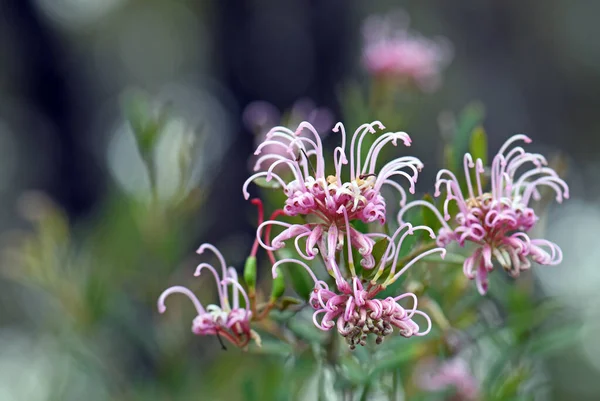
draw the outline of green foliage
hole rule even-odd
[[[283,269],[285,277],[287,277],[293,289],[302,299],[307,300],[314,287],[314,283],[307,272],[299,266],[293,263],[288,263],[285,269]],[[288,258],[294,258],[293,252],[286,248],[277,251],[277,253],[281,259]],[[285,266],[284,264],[279,267]]]
[[[452,155],[454,158],[451,164],[451,170],[456,171],[462,167],[462,159],[464,154],[468,152],[471,142],[471,138],[475,130],[480,127],[485,115],[484,106],[478,102],[474,102],[467,105],[462,111],[458,117],[455,134],[452,143]]]
[[[481,159],[484,165],[487,165],[488,145],[486,132],[482,126],[478,126],[472,131],[470,140],[469,151],[473,157],[474,160]]]

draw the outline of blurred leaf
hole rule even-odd
[[[430,262],[440,264],[449,264],[458,265],[462,266],[466,258],[462,255],[454,253],[447,252],[443,260],[440,258],[439,254],[431,255],[427,256],[422,259],[425,262]]]
[[[348,126],[356,127],[368,120],[369,120],[368,109],[363,92],[360,86],[357,82],[349,82],[340,92],[338,98],[342,100],[342,105],[344,120]]]
[[[302,301],[292,297],[284,296],[284,298],[283,296],[279,305],[280,310],[284,311],[290,307],[291,306],[297,305],[301,305],[303,303]]]
[[[581,327],[577,326],[572,323],[565,322],[563,325],[552,329],[544,333],[537,334],[530,343],[530,351],[534,354],[542,356],[546,356],[560,350],[572,345],[580,340],[581,331]]]
[[[421,349],[414,343],[412,344],[405,344],[404,346],[395,348],[393,352],[386,352],[386,356],[378,361],[375,362],[373,370],[369,376],[370,379],[376,378],[379,375],[384,372],[403,367],[408,362],[419,357],[422,353]]]
[[[377,239],[373,248],[372,255],[375,260],[374,268],[370,270],[365,273],[363,268],[363,273],[362,277],[368,279],[374,277],[377,272],[380,262],[383,258],[384,254],[389,246],[390,242],[389,238],[381,238]],[[391,267],[391,263],[388,267],[387,265],[386,268]]]
[[[312,324],[307,324],[306,320],[295,319],[291,319],[288,323],[287,327],[291,331],[299,338],[304,340],[312,344],[321,344],[324,342],[326,335]]]
[[[149,95],[139,91],[132,91],[125,94],[123,104],[124,112],[136,139],[141,156],[147,162],[151,158],[152,152],[168,120],[169,110],[167,107],[163,107],[159,114],[155,116]]]
[[[424,225],[428,226],[437,234],[442,226],[442,224],[438,218],[432,210],[427,207],[421,207],[422,213],[422,218]],[[433,197],[428,193],[423,196],[423,201],[430,203],[435,209],[436,206],[435,201]],[[423,231],[422,237],[426,242],[434,241],[430,237],[426,231]]]
[[[485,115],[485,112],[483,104],[479,102],[472,102],[465,107],[459,115],[456,127],[456,132],[453,141],[452,151],[454,158],[453,168],[456,170],[460,165],[461,167],[464,154],[468,152],[472,131],[482,123]]]
[[[254,354],[270,355],[280,357],[286,357],[290,355],[293,351],[291,345],[276,339],[267,338],[263,338],[262,342],[260,347],[252,347],[251,349]]]
[[[364,384],[368,377],[367,373],[352,354],[346,354],[340,359],[340,364],[346,377],[349,381],[351,383],[355,385],[360,385]]]
[[[482,385],[482,389],[488,389],[486,390],[491,393],[491,389],[495,387],[497,382],[507,376],[502,371],[509,369],[514,361],[524,354],[522,347],[516,346],[510,348],[504,349],[498,358],[491,366],[487,372],[485,379]]]
[[[280,270],[284,271],[284,275],[288,278],[295,292],[304,300],[308,300],[311,292],[314,287],[314,282],[306,271],[298,265],[294,263],[289,263],[280,265],[287,267]],[[293,253],[290,249],[284,248],[277,251],[278,255],[283,259],[290,258],[295,258]]]
[[[242,391],[243,399],[246,401],[255,401],[259,400],[259,397],[257,392],[255,383],[252,379],[252,377],[246,377],[243,382],[242,387]]]
[[[478,159],[478,158],[482,160],[484,166],[487,165],[488,144],[486,132],[482,126],[477,126],[473,131],[471,135],[469,150],[474,160]]]
[[[455,163],[456,158],[455,157],[455,153],[453,148],[451,144],[447,144],[444,146],[443,155],[443,166],[447,169],[452,170],[450,171],[455,171],[457,167]]]
[[[280,185],[277,180],[273,179],[269,181],[267,181],[266,177],[257,177],[253,182],[258,186],[263,188],[267,188],[271,189],[276,188],[280,188]]]
[[[496,388],[491,389],[489,393],[489,401],[497,400],[500,401],[512,399],[514,397],[518,396],[519,389],[523,383],[529,379],[529,372],[523,368],[517,368],[509,375],[503,376],[504,380],[497,385]]]

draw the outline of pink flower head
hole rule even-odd
[[[198,277],[203,269],[208,269],[215,278],[219,297],[220,305],[211,304],[204,308],[196,296],[187,288],[180,286],[170,287],[161,294],[158,300],[158,309],[161,314],[166,311],[165,301],[168,296],[174,293],[180,293],[187,296],[192,302],[198,314],[192,324],[192,332],[198,335],[215,335],[223,337],[238,347],[244,347],[255,336],[250,328],[250,322],[252,314],[249,308],[250,303],[247,294],[239,282],[236,271],[233,267],[227,268],[223,255],[211,244],[203,244],[196,252],[201,255],[207,248],[215,254],[221,266],[221,279],[216,268],[207,263],[199,264],[194,275]],[[245,307],[240,307],[240,293],[245,301]],[[230,290],[232,295],[232,299],[230,302],[229,295]]]
[[[392,263],[388,279],[381,285],[376,283],[376,278],[368,282],[355,276],[351,278],[350,283],[344,281],[342,285],[337,281],[337,291],[331,290],[325,282],[318,279],[306,263],[293,259],[284,259],[277,262],[273,265],[273,277],[278,276],[277,268],[283,263],[295,263],[307,270],[315,283],[315,287],[308,301],[315,311],[313,315],[313,322],[320,330],[327,331],[335,327],[346,340],[350,348],[354,349],[357,345],[365,345],[369,334],[374,334],[378,345],[397,328],[403,337],[422,336],[428,334],[431,328],[431,321],[428,315],[421,311],[417,310],[417,296],[412,293],[406,293],[396,297],[388,297],[384,299],[378,299],[376,295],[397,279],[400,275],[421,258],[435,252],[445,253],[444,248],[439,248],[425,252],[405,264],[400,271],[396,273],[399,252],[405,235],[401,236],[398,245],[393,242],[404,229],[408,228],[407,233],[411,234],[418,229],[426,229],[433,235],[430,229],[423,226],[413,227],[407,224],[397,230],[389,244],[388,251],[384,255],[381,262],[382,266]],[[413,319],[416,314],[425,318],[428,327],[423,331]],[[413,308],[407,309],[400,305],[399,301],[406,298],[413,298]]]
[[[442,186],[446,191],[446,198],[444,202],[444,219],[432,205],[423,201],[414,201],[404,207],[398,217],[400,221],[404,212],[412,206],[421,205],[428,207],[434,211],[443,224],[438,237],[438,245],[444,246],[455,240],[462,248],[467,242],[476,244],[477,248],[464,262],[464,274],[471,279],[475,279],[480,293],[485,294],[488,288],[488,274],[494,267],[494,258],[512,277],[517,277],[521,270],[529,269],[531,265],[530,259],[542,265],[556,265],[562,261],[562,252],[556,244],[544,239],[530,239],[527,233],[534,227],[538,219],[534,210],[529,206],[531,199],[540,199],[539,187],[546,186],[555,192],[557,203],[569,197],[568,186],[553,169],[546,167],[547,163],[543,155],[526,152],[521,146],[511,147],[517,141],[532,142],[526,135],[515,135],[506,141],[492,161],[491,172],[491,187],[489,192],[484,192],[482,186],[482,176],[485,172],[482,160],[478,159],[474,162],[471,155],[467,153],[464,158],[464,169],[468,192],[467,196],[463,195],[457,177],[447,169],[440,170],[437,176],[435,197],[440,196]],[[450,219],[448,208],[451,201],[457,202],[459,211],[455,217],[456,227],[452,229],[445,221]],[[475,177],[475,186],[470,178],[473,172]],[[529,168],[521,173],[516,173],[523,168]]]
[[[349,160],[346,154],[346,132],[342,123],[336,124],[333,131],[341,134],[341,146],[336,147],[333,153],[334,167],[331,173],[326,172],[324,150],[319,133],[309,122],[302,122],[295,132],[285,127],[275,127],[267,134],[267,138],[256,150],[255,155],[261,155],[257,162],[257,171],[263,163],[268,163],[268,169],[252,175],[243,186],[244,197],[249,198],[248,185],[258,177],[265,177],[267,181],[273,180],[281,186],[287,198],[283,210],[287,216],[304,215],[308,221],[304,224],[290,224],[273,220],[266,221],[258,227],[257,236],[265,249],[274,250],[284,247],[284,241],[294,239],[298,252],[306,259],[313,259],[318,252],[322,254],[329,271],[341,286],[344,280],[335,261],[335,255],[346,245],[349,255],[349,269],[354,272],[351,248],[358,248],[362,258],[361,265],[366,268],[374,268],[374,260],[371,254],[375,237],[382,234],[363,234],[352,227],[350,221],[357,219],[366,223],[385,222],[386,203],[380,192],[383,185],[389,185],[399,191],[403,205],[406,198],[405,190],[392,178],[399,176],[407,180],[412,194],[422,164],[417,158],[409,156],[399,157],[389,162],[377,172],[376,165],[381,150],[389,142],[396,146],[399,139],[406,146],[410,146],[411,140],[407,133],[401,132],[384,133],[374,141],[363,161],[362,144],[366,135],[373,134],[385,127],[378,121],[361,125],[355,132],[350,142]],[[272,240],[271,246],[266,245],[260,238],[261,229],[268,225],[279,225],[286,229]],[[292,172],[293,180],[289,182],[273,171],[277,166],[285,166]],[[342,179],[342,167],[349,163],[349,182]],[[274,146],[286,152],[283,156],[279,151],[262,154],[265,149]],[[299,240],[305,240],[305,251],[300,248]],[[306,130],[309,135],[300,135]]]
[[[435,90],[439,86],[441,79],[441,70],[446,67],[452,57],[452,50],[448,41],[440,38],[434,40],[428,39],[416,33],[408,31],[408,17],[401,13],[401,19],[390,15],[386,17],[372,16],[365,22],[363,31],[365,43],[362,57],[364,66],[370,74],[379,77],[385,77],[417,84],[422,90],[429,91]]]
[[[442,391],[450,387],[456,388],[456,394],[459,400],[470,401],[478,399],[480,394],[478,382],[472,374],[469,366],[466,361],[459,357],[455,357],[444,361],[434,361],[432,360],[424,362],[417,370],[416,377],[416,383],[422,390],[433,392]]]

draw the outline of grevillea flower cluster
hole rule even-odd
[[[422,259],[438,252],[443,259],[448,245],[456,243],[463,248],[469,242],[476,247],[464,263],[464,274],[471,279],[475,279],[480,293],[485,295],[488,285],[487,275],[494,267],[494,260],[515,277],[531,265],[530,259],[541,264],[559,264],[563,256],[557,245],[542,239],[531,239],[528,234],[539,219],[529,203],[541,196],[541,187],[547,187],[554,191],[559,202],[568,197],[568,187],[548,165],[543,156],[526,152],[517,142],[531,142],[525,135],[515,135],[505,143],[494,158],[489,173],[481,159],[474,160],[468,152],[464,158],[464,194],[459,179],[446,168],[438,172],[434,195],[439,198],[444,190],[443,214],[432,204],[420,199],[407,203],[407,191],[413,194],[422,163],[414,156],[398,156],[377,169],[380,154],[388,144],[411,146],[411,138],[404,132],[377,133],[385,128],[379,121],[361,125],[348,139],[343,123],[337,123],[333,129],[341,141],[331,154],[332,166],[327,168],[325,151],[320,134],[311,123],[303,122],[294,130],[279,126],[270,130],[255,152],[257,172],[249,177],[242,187],[244,197],[249,198],[248,185],[260,178],[282,189],[285,200],[267,221],[263,221],[263,204],[258,198],[251,201],[260,210],[255,242],[244,275],[250,297],[239,282],[234,268],[226,266],[224,256],[212,245],[203,244],[198,251],[212,250],[221,264],[221,274],[209,263],[200,263],[195,275],[207,268],[216,279],[220,305],[209,305],[206,309],[186,287],[170,287],[159,297],[159,311],[164,313],[166,297],[173,293],[182,293],[191,299],[198,312],[191,329],[195,334],[216,335],[244,348],[252,338],[259,338],[250,328],[251,321],[265,318],[283,292],[283,280],[279,276],[282,265],[298,265],[308,272],[315,284],[307,302],[313,309],[313,325],[324,331],[337,330],[351,349],[367,343],[369,336],[374,337],[377,344],[396,331],[403,337],[424,336],[430,332],[433,323],[426,313],[417,309],[418,299],[416,293],[408,292],[395,296],[382,295],[386,289]],[[272,297],[266,307],[257,308],[254,284],[256,277],[256,253],[259,245],[266,249],[271,264],[274,281]],[[416,206],[429,207],[443,224],[437,235],[429,226],[412,224],[402,221],[406,211]],[[384,185],[391,186],[400,199],[399,226],[391,235],[386,234],[387,202],[381,191]],[[410,249],[402,245],[419,230],[434,240]],[[313,261],[319,255],[330,277],[322,280],[307,262]],[[277,260],[275,253],[292,240],[298,258],[290,256]],[[438,377],[453,377],[455,365],[439,371]],[[279,218],[303,218],[301,223],[282,222]],[[451,202],[456,202],[458,211],[452,216]],[[361,258],[360,266],[354,264],[356,254]],[[273,227],[280,231],[271,239]],[[426,321],[425,330],[416,320]],[[490,190],[484,192],[488,178]],[[382,244],[376,253],[375,244]],[[447,222],[454,216],[452,226]],[[410,306],[401,304],[409,300]]]
[[[304,216],[306,224],[292,224],[274,220],[266,221],[258,227],[257,238],[261,240],[263,227],[281,226],[285,229],[273,239],[270,245],[260,242],[266,250],[275,251],[285,246],[285,241],[293,239],[298,254],[306,260],[313,260],[317,254],[321,254],[327,270],[334,280],[336,289],[331,289],[323,280],[318,280],[307,264],[297,259],[283,259],[273,265],[273,273],[277,276],[277,267],[283,263],[298,263],[313,276],[315,287],[309,303],[315,310],[313,317],[316,326],[324,331],[335,327],[352,348],[365,344],[368,334],[375,334],[378,344],[397,327],[402,336],[423,335],[429,332],[431,323],[427,315],[416,309],[417,297],[410,293],[378,300],[376,295],[399,278],[403,272],[421,258],[435,252],[446,252],[440,248],[423,252],[396,272],[402,240],[416,229],[426,229],[434,236],[428,227],[413,227],[409,224],[401,226],[391,238],[381,233],[362,233],[351,225],[354,220],[382,225],[386,222],[386,202],[380,191],[383,185],[389,185],[399,193],[401,205],[405,203],[406,191],[393,177],[404,178],[409,185],[409,192],[414,193],[415,185],[422,162],[411,156],[399,157],[385,164],[380,170],[376,169],[378,157],[384,147],[390,143],[396,147],[400,140],[406,147],[411,145],[411,138],[404,132],[385,133],[373,140],[363,159],[362,146],[366,136],[375,134],[384,128],[380,121],[361,125],[352,136],[348,153],[345,127],[340,122],[333,128],[341,137],[341,145],[335,148],[333,154],[334,165],[330,174],[326,172],[324,149],[319,134],[311,124],[303,122],[295,132],[280,126],[270,131],[265,142],[257,147],[258,156],[266,146],[279,146],[289,155],[285,158],[279,153],[268,153],[258,158],[257,169],[262,162],[270,162],[267,170],[256,173],[247,180],[244,186],[244,194],[248,199],[247,185],[258,177],[265,177],[267,181],[277,180],[287,198],[282,212],[288,216]],[[357,275],[352,250],[357,249],[362,258],[360,266],[368,271],[376,268],[376,260],[372,253],[375,240],[388,237],[390,242],[375,271],[373,279],[369,281]],[[288,166],[294,179],[288,183],[272,169],[281,164]],[[422,332],[412,318],[419,314],[427,320],[429,328]],[[407,310],[397,302],[406,297],[413,297],[414,308]],[[349,180],[344,180],[343,167],[349,163]],[[339,261],[342,254],[345,258],[347,273],[340,266]],[[305,129],[313,134],[308,138],[299,134]],[[378,280],[385,272],[387,276],[381,284]],[[301,246],[300,240],[305,240],[305,247]],[[393,243],[399,238],[398,244]]]
[[[158,311],[163,314],[166,310],[165,301],[168,296],[175,293],[183,294],[191,300],[196,310],[197,314],[192,323],[192,332],[198,335],[215,335],[224,338],[240,348],[246,346],[251,339],[257,337],[250,327],[250,321],[252,317],[252,313],[249,308],[250,303],[246,292],[239,282],[236,270],[232,267],[228,268],[221,252],[211,244],[202,244],[197,251],[200,255],[206,250],[212,251],[218,259],[221,269],[221,276],[215,267],[208,263],[204,262],[198,265],[194,275],[198,277],[205,268],[213,275],[216,282],[219,301],[219,305],[211,304],[205,308],[192,291],[185,287],[179,286],[170,287],[161,294],[158,300]],[[240,304],[240,295],[245,302],[244,308]],[[230,289],[233,295],[230,300],[229,293]]]
[[[445,68],[452,58],[452,50],[448,41],[440,38],[434,40],[426,38],[416,33],[408,31],[408,16],[398,13],[387,17],[372,16],[365,22],[363,30],[365,44],[362,57],[365,68],[372,75],[377,77],[388,78],[415,84],[424,91],[431,91],[436,89],[441,81],[441,71]]]
[[[562,252],[556,244],[544,239],[531,239],[527,233],[535,227],[538,217],[530,204],[532,200],[539,199],[541,187],[547,187],[555,193],[557,202],[569,197],[568,186],[553,169],[547,167],[547,160],[541,155],[527,152],[520,146],[512,146],[520,141],[531,143],[530,139],[524,135],[514,135],[506,141],[492,161],[490,176],[490,191],[483,191],[486,170],[481,159],[474,160],[468,152],[464,157],[464,171],[467,193],[463,194],[458,178],[446,168],[438,172],[434,196],[439,197],[444,189],[446,193],[443,207],[444,213],[443,219],[435,207],[423,201],[413,201],[402,209],[398,217],[401,222],[405,211],[416,205],[421,205],[431,208],[443,223],[437,239],[438,245],[446,247],[450,242],[456,242],[463,248],[468,242],[476,245],[475,251],[464,261],[464,274],[471,279],[475,279],[480,293],[485,294],[488,288],[488,273],[494,269],[494,260],[512,276],[517,277],[521,271],[529,269],[531,265],[530,259],[542,265],[556,265],[562,261]],[[449,210],[451,201],[456,202],[459,210],[454,219],[456,225],[452,227],[446,223],[451,217]],[[471,177],[475,176],[475,185]]]
[[[403,177],[409,184],[409,191],[414,194],[414,186],[423,163],[413,156],[399,157],[387,163],[377,172],[376,166],[380,152],[389,142],[396,147],[399,140],[406,146],[410,146],[411,140],[407,133],[401,132],[384,133],[375,140],[362,161],[362,145],[366,135],[372,135],[385,127],[378,121],[360,126],[354,133],[350,141],[349,158],[346,153],[347,137],[344,125],[338,122],[332,131],[341,135],[341,146],[336,147],[333,153],[334,166],[330,174],[326,171],[324,150],[319,133],[309,122],[302,122],[295,131],[282,127],[275,127],[267,134],[267,138],[254,153],[259,156],[265,147],[278,146],[288,154],[283,157],[279,152],[263,154],[257,161],[257,171],[263,163],[269,163],[268,169],[252,175],[243,186],[244,197],[249,198],[247,187],[254,180],[261,177],[278,182],[287,198],[283,210],[287,216],[305,216],[306,224],[292,224],[270,220],[258,227],[259,235],[265,225],[281,225],[286,229],[273,239],[271,246],[263,245],[266,249],[275,250],[284,246],[284,241],[294,239],[298,252],[306,259],[311,260],[320,252],[330,273],[335,279],[338,286],[349,286],[343,277],[335,259],[336,253],[346,245],[351,259],[351,247],[358,249],[362,257],[361,265],[369,270],[374,267],[375,261],[371,254],[376,237],[381,237],[380,233],[362,234],[349,223],[355,219],[366,223],[385,222],[386,203],[380,191],[383,185],[389,185],[399,192],[402,205],[406,199],[406,191],[393,177]],[[288,183],[272,170],[279,165],[286,165],[290,170],[294,179]],[[349,164],[349,181],[345,180],[342,174],[344,165]],[[348,264],[349,271],[354,272],[353,260],[349,259]],[[306,245],[304,251],[300,248],[299,241],[304,238]],[[307,137],[300,134],[306,130],[313,135]],[[310,158],[314,158],[314,166]]]

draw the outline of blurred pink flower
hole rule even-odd
[[[405,190],[392,178],[396,176],[404,177],[409,182],[409,190],[414,194],[414,186],[422,164],[417,158],[409,156],[399,157],[389,162],[376,173],[376,164],[380,151],[389,142],[396,146],[399,139],[406,147],[411,145],[410,137],[404,132],[385,133],[374,141],[363,162],[361,149],[364,136],[377,132],[376,128],[385,129],[379,121],[362,125],[354,132],[350,144],[350,181],[342,180],[342,166],[349,163],[346,154],[346,132],[342,123],[337,123],[333,130],[341,134],[342,142],[333,152],[334,166],[334,175],[326,173],[324,150],[319,133],[309,122],[302,122],[295,131],[282,127],[275,127],[268,133],[265,141],[259,145],[255,153],[260,156],[266,148],[279,148],[261,156],[257,161],[256,171],[266,162],[270,163],[267,171],[261,171],[248,178],[243,187],[244,196],[248,199],[247,186],[258,177],[265,177],[267,181],[275,180],[282,188],[287,198],[283,211],[288,216],[304,215],[310,220],[304,224],[290,224],[274,220],[267,221],[259,226],[257,235],[260,241],[261,230],[268,225],[277,225],[285,227],[284,231],[273,239],[271,247],[261,242],[264,249],[275,250],[284,246],[284,241],[294,238],[297,251],[306,259],[313,259],[317,253],[321,252],[328,270],[341,286],[346,285],[335,261],[336,252],[347,246],[349,269],[354,272],[351,247],[358,249],[362,257],[361,265],[366,268],[374,268],[374,260],[371,254],[374,243],[373,237],[382,234],[364,234],[350,226],[350,221],[357,219],[366,223],[377,222],[383,224],[385,220],[386,204],[380,192],[382,185],[387,184],[399,191],[402,201],[406,199]],[[288,167],[294,179],[287,183],[281,175],[272,171],[279,165]],[[300,249],[299,241],[304,238],[306,242],[305,252]],[[301,135],[303,130],[308,130],[308,135]],[[314,167],[310,159],[314,159]]]
[[[246,128],[251,131],[265,135],[271,127],[278,125],[282,125],[290,127],[296,126],[303,121],[308,121],[320,132],[330,130],[334,123],[334,118],[333,114],[328,108],[322,107],[317,107],[311,99],[303,98],[296,101],[288,113],[282,116],[278,109],[271,103],[264,101],[255,101],[246,106],[243,112],[242,119]],[[264,136],[256,145],[260,144],[264,140]]]
[[[271,128],[278,125],[284,126],[290,128],[298,126],[302,121],[306,121],[312,124],[322,137],[325,136],[321,133],[329,131],[334,123],[334,118],[333,114],[329,109],[322,107],[317,107],[312,100],[305,98],[296,101],[288,113],[286,113],[282,116],[277,108],[269,102],[261,101],[256,101],[249,104],[245,109],[242,117],[244,124],[255,136],[255,146],[257,147],[267,139],[266,136]],[[277,145],[269,145],[262,149],[263,153],[287,155],[285,149]],[[251,158],[254,170],[258,169],[260,165],[256,164],[259,158],[255,156]],[[274,169],[277,173],[284,173],[285,169],[280,166]],[[301,136],[305,136],[305,133],[300,133]]]
[[[369,73],[374,76],[388,78],[415,84],[423,91],[433,91],[441,84],[441,71],[450,63],[452,56],[452,45],[444,38],[428,39],[417,33],[408,31],[408,17],[403,13],[394,13],[386,16],[371,16],[365,21],[363,29],[364,43],[362,58],[363,64]]]
[[[471,372],[470,368],[466,361],[458,357],[447,360],[429,360],[421,363],[416,372],[416,384],[423,390],[433,392],[442,391],[450,387],[456,388],[456,400],[467,401],[472,401],[478,399],[480,394],[479,385],[477,381]]]
[[[196,252],[201,255],[207,248],[215,254],[221,265],[221,279],[216,269],[208,263],[199,264],[194,275],[199,276],[202,270],[206,268],[211,272],[216,281],[220,305],[211,304],[204,308],[196,296],[187,288],[180,286],[170,287],[161,294],[158,301],[158,311],[163,314],[166,310],[165,301],[168,296],[174,293],[180,293],[187,296],[192,302],[196,309],[198,316],[192,321],[192,332],[198,335],[215,335],[224,337],[233,344],[239,347],[244,347],[255,336],[250,328],[250,321],[252,314],[249,308],[250,303],[247,294],[239,282],[236,271],[233,267],[227,268],[224,257],[212,244],[202,244]],[[245,301],[245,307],[240,307],[240,293]],[[232,295],[232,302],[230,302],[229,295],[230,290]]]
[[[454,241],[462,247],[468,242],[476,244],[477,248],[466,260],[463,267],[465,275],[470,279],[475,279],[480,293],[485,294],[488,288],[488,272],[493,271],[493,258],[513,277],[517,277],[521,270],[529,269],[531,265],[529,258],[542,265],[556,265],[562,261],[562,252],[556,244],[544,239],[531,239],[527,234],[535,225],[538,219],[534,211],[529,205],[531,200],[540,198],[539,187],[546,186],[555,192],[557,203],[569,197],[568,186],[553,169],[546,167],[547,161],[542,155],[529,153],[519,146],[508,149],[517,141],[532,142],[526,135],[515,135],[506,141],[492,161],[491,172],[491,192],[484,192],[482,186],[482,176],[485,172],[482,160],[478,159],[474,162],[471,155],[467,153],[464,158],[464,171],[468,192],[468,197],[463,196],[458,179],[451,171],[445,169],[438,171],[435,197],[440,196],[442,185],[446,190],[443,219],[434,206],[424,201],[414,201],[405,206],[400,212],[398,218],[401,222],[403,213],[410,208],[417,205],[423,205],[434,211],[443,224],[438,236],[438,245],[445,246]],[[451,218],[448,209],[450,201],[456,201],[459,211],[455,217],[456,227],[452,228],[445,222]],[[529,164],[533,166],[518,175],[517,171]],[[476,186],[472,182],[471,177],[474,172]]]

